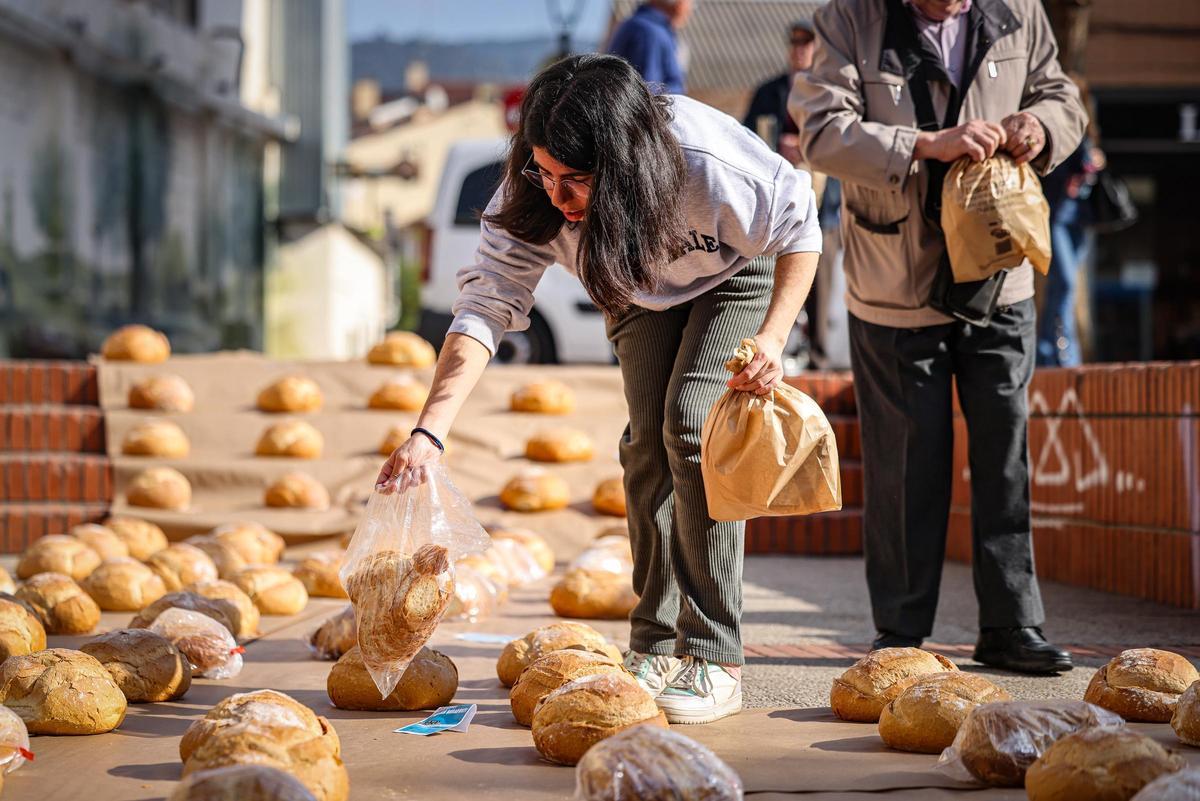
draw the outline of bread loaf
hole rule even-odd
[[[146,560],[146,564],[159,575],[168,591],[177,591],[186,585],[198,582],[218,579],[218,571],[212,559],[200,549],[186,543],[175,543],[153,554]]]
[[[300,780],[278,768],[256,764],[240,764],[193,773],[178,783],[167,801],[316,801],[315,797]]]
[[[609,536],[595,539],[589,547],[578,555],[568,566],[568,572],[576,569],[623,575],[630,578],[633,568],[633,556],[630,540],[626,537]]]
[[[1127,720],[1164,723],[1170,721],[1179,696],[1189,685],[1200,679],[1200,675],[1190,661],[1177,653],[1149,648],[1125,650],[1098,670],[1085,691],[1084,699],[1118,713]]]
[[[1185,764],[1179,756],[1167,750],[1147,736],[1124,728],[1099,727],[1082,730],[1062,737],[1049,746],[1043,755],[1030,766],[1026,774],[1025,787],[1029,801],[1066,801],[1077,799],[1092,801],[1127,801],[1147,784],[1164,774],[1181,770]]]
[[[261,435],[255,449],[256,455],[260,456],[311,459],[320,458],[323,448],[324,440],[320,432],[308,422],[301,420],[286,420],[269,426]]]
[[[107,560],[80,583],[82,588],[96,603],[102,611],[137,611],[165,595],[166,589],[161,577],[144,564],[130,557]]]
[[[555,510],[565,508],[569,502],[569,487],[562,478],[540,469],[526,469],[512,479],[502,488],[499,497],[505,508],[520,512],[533,512]]]
[[[572,413],[575,408],[575,397],[571,388],[561,382],[553,380],[547,380],[526,384],[512,393],[510,404],[512,411],[519,412],[562,415]]]
[[[310,596],[317,597],[346,598],[347,594],[342,586],[338,573],[344,560],[345,552],[339,549],[315,552],[302,559],[293,570],[293,574],[304,586]]]
[[[509,695],[511,708],[514,719],[523,726],[530,726],[536,706],[543,698],[567,683],[584,676],[612,673],[626,673],[623,667],[609,655],[571,649],[548,652],[528,665],[520,674]]]
[[[379,454],[385,456],[390,456],[394,450],[410,438],[410,429],[404,426],[397,425],[390,428],[381,443],[378,449]]]
[[[190,663],[194,675],[215,679],[231,678],[240,673],[243,663],[241,654],[245,651],[236,641],[227,627],[207,615],[178,608],[171,608],[162,612],[149,626],[149,630],[162,636],[174,644]]]
[[[285,568],[274,565],[247,568],[234,576],[232,581],[251,598],[262,614],[277,615],[293,615],[303,610],[308,602],[308,595],[303,584]]]
[[[191,668],[187,659],[175,645],[160,635],[145,629],[119,629],[100,636],[83,644],[79,650],[92,656],[104,666],[129,703],[170,701],[183,697],[191,686]]]
[[[22,554],[17,567],[17,576],[21,579],[27,579],[36,574],[50,572],[63,574],[77,580],[85,577],[100,565],[101,559],[97,553],[77,538],[64,535],[48,535],[35,540]]]
[[[185,380],[178,375],[170,374],[161,374],[142,379],[131,386],[128,396],[128,404],[131,408],[183,413],[192,411],[194,404],[194,394]]]
[[[491,560],[501,564],[508,574],[511,587],[521,587],[545,577],[546,573],[535,555],[519,541],[512,539],[494,539],[484,555]]]
[[[21,603],[0,598],[0,662],[11,656],[26,654],[44,649],[46,645],[46,634],[45,629],[38,617]]]
[[[560,764],[575,765],[594,744],[627,728],[641,723],[667,728],[666,716],[659,710],[653,698],[628,674],[610,673],[585,676],[567,683],[544,697],[535,709],[531,726],[535,747],[546,760]]]
[[[330,496],[324,486],[313,477],[304,473],[294,472],[284,475],[267,487],[264,494],[264,503],[267,507],[284,508],[298,508],[320,510],[327,510],[330,505]]]
[[[1133,801],[1197,801],[1200,797],[1200,767],[1190,767],[1180,771],[1165,774],[1146,785],[1134,796]]]
[[[248,565],[265,565],[277,563],[283,555],[286,545],[282,537],[256,522],[241,521],[218,526],[207,534],[217,541],[229,546],[239,553]]]
[[[116,729],[124,719],[127,706],[126,699],[104,666],[88,654],[68,649],[52,648],[25,655],[12,656],[0,665],[0,702],[19,715],[31,734],[76,735],[98,734]]]
[[[149,628],[159,616],[169,609],[174,608],[201,613],[221,624],[234,636],[238,634],[241,615],[235,602],[225,599],[209,598],[192,591],[177,591],[166,594],[141,610],[130,622],[129,628]]]
[[[743,801],[743,781],[730,767],[706,747],[686,736],[670,729],[636,725],[596,743],[581,759],[576,770],[577,792],[575,798],[580,801]]]
[[[555,565],[555,553],[545,538],[529,529],[503,526],[488,527],[488,532],[493,540],[514,540],[525,546],[533,555],[541,569],[547,574],[553,572]]]
[[[168,338],[162,333],[145,325],[133,324],[123,326],[108,336],[102,344],[101,355],[106,359],[112,361],[131,361],[143,363],[159,363],[167,360],[171,352]]]
[[[257,635],[260,621],[260,614],[252,599],[236,585],[229,580],[217,580],[198,582],[187,586],[185,591],[213,601],[224,602],[221,607],[229,616],[234,627],[232,632],[236,638],[248,638]]]
[[[1171,725],[1180,741],[1191,746],[1200,747],[1200,681],[1192,683],[1179,697],[1171,721]]]
[[[833,682],[831,693],[831,707],[835,715],[843,720],[859,722],[878,722],[882,709],[920,676],[930,673],[958,670],[952,661],[940,655],[914,648],[886,648],[873,651],[858,661]]]
[[[143,562],[154,553],[167,547],[169,543],[162,529],[155,524],[137,518],[122,516],[113,516],[104,521],[104,525],[127,545],[130,556]]]
[[[73,526],[69,534],[83,543],[96,552],[102,561],[126,557],[130,555],[128,546],[114,531],[103,525],[90,523]]]
[[[475,571],[492,582],[497,591],[496,603],[503,603],[508,599],[510,586],[512,582],[507,566],[500,562],[493,559],[491,554],[485,552],[481,554],[470,554],[459,560],[456,564],[456,569],[464,567]]]
[[[315,658],[325,660],[336,660],[357,645],[357,631],[353,606],[348,603],[342,611],[328,618],[315,630],[309,635],[309,644]]]
[[[323,395],[318,384],[310,378],[297,375],[290,375],[276,380],[260,391],[257,398],[257,406],[261,411],[273,413],[301,413],[319,411],[323,404]]]
[[[333,741],[337,741],[336,733],[331,730],[327,733],[318,717],[312,710],[289,695],[268,688],[228,696],[215,705],[201,718],[194,721],[185,732],[179,744],[180,761],[187,762],[198,748],[229,731],[252,726],[300,729],[311,738],[330,736]],[[340,742],[336,750],[340,754]]]
[[[502,686],[512,687],[526,666],[548,652],[566,649],[576,649],[606,655],[619,664],[622,660],[621,652],[592,627],[587,624],[563,621],[543,626],[530,632],[521,639],[511,641],[506,645],[497,661],[497,674]]]
[[[180,511],[186,510],[191,504],[191,487],[186,477],[178,471],[169,467],[153,467],[142,471],[133,478],[125,490],[126,501],[133,506]]]
[[[370,409],[392,410],[416,412],[422,409],[428,396],[428,389],[422,384],[409,377],[401,377],[387,381],[374,391],[367,402]]]
[[[500,593],[495,583],[480,572],[460,562],[456,564],[454,587],[454,595],[446,609],[445,619],[463,619],[473,622],[490,616],[499,604],[498,600]]]
[[[376,711],[434,709],[451,703],[458,686],[458,672],[453,662],[441,652],[422,647],[405,670],[399,682],[385,700],[367,670],[357,647],[352,647],[334,665],[327,679],[327,692],[332,703],[341,709]]]
[[[122,442],[122,454],[130,456],[145,456],[167,458],[184,458],[190,453],[190,442],[185,432],[176,424],[168,420],[151,419],[140,422],[127,432]]]
[[[40,573],[29,578],[17,591],[15,598],[28,603],[38,616],[48,634],[56,635],[83,634],[90,632],[100,620],[100,609],[94,600],[69,576],[58,573]]]
[[[622,574],[576,568],[568,571],[551,590],[549,601],[556,615],[569,618],[618,620],[626,619],[638,602],[638,597],[633,589],[631,578],[628,574]]]
[[[432,366],[437,358],[436,352],[431,344],[416,334],[405,331],[394,331],[387,334],[383,340],[372,347],[368,354],[368,363],[375,364],[399,366],[413,368],[422,368]]]
[[[593,506],[597,513],[625,518],[627,511],[623,478],[618,477],[603,480],[597,486],[593,495]]]
[[[219,578],[228,580],[252,564],[244,559],[240,552],[231,546],[215,539],[207,534],[189,537],[185,543],[202,551],[211,559],[215,566]]]
[[[948,671],[920,676],[883,708],[879,721],[879,734],[884,743],[893,749],[922,753],[939,753],[953,742],[959,728],[971,709],[983,703],[1012,700],[1009,694],[978,674]]]
[[[540,432],[527,441],[525,454],[528,459],[544,462],[563,462],[588,461],[593,458],[594,448],[591,438],[583,431],[566,428],[557,428]]]
[[[15,592],[16,584],[6,568],[0,565],[0,593],[6,593],[10,594]]]

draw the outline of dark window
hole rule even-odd
[[[468,174],[463,182],[457,204],[454,222],[455,226],[478,226],[481,215],[500,183],[504,162],[495,162],[475,170]]]

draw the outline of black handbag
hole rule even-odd
[[[1094,230],[1101,233],[1115,232],[1131,227],[1138,219],[1138,211],[1129,194],[1128,188],[1123,180],[1105,169],[1097,173],[1095,182],[1088,197],[1089,226]]]

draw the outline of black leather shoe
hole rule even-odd
[[[1068,652],[1054,646],[1045,640],[1040,629],[1036,627],[1015,628],[985,628],[981,631],[973,657],[976,661],[990,666],[1023,673],[1038,674],[1049,674],[1065,672],[1073,668],[1072,658]]]
[[[883,648],[909,647],[916,648],[920,648],[923,642],[923,639],[910,637],[885,631],[878,631],[875,639],[872,644],[872,650],[877,650]]]

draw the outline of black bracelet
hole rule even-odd
[[[415,427],[410,433],[410,435],[421,434],[425,436],[443,453],[445,452],[445,447],[441,440],[434,434],[430,431],[422,427]]]

